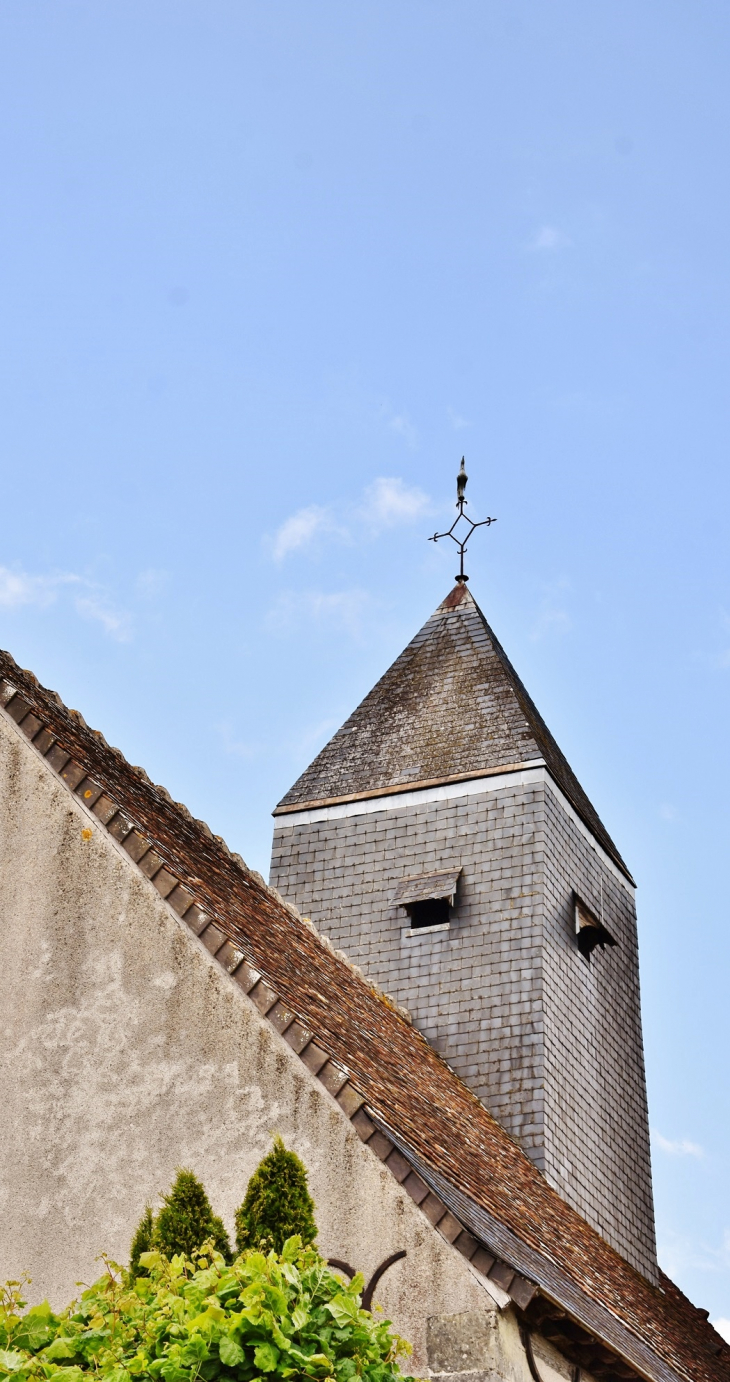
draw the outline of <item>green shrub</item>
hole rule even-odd
[[[153,1247],[154,1231],[154,1219],[151,1207],[147,1204],[132,1241],[130,1249],[130,1261],[129,1270],[132,1281],[142,1273],[139,1260],[142,1253],[150,1251]]]
[[[281,1138],[277,1136],[272,1150],[262,1161],[249,1183],[244,1201],[235,1215],[237,1245],[239,1252],[249,1248],[259,1248],[281,1252],[285,1241],[297,1234],[306,1247],[318,1236],[314,1215],[315,1206],[308,1189],[306,1168],[296,1154],[286,1149]]]
[[[212,1240],[217,1251],[229,1262],[231,1251],[227,1234],[221,1219],[214,1215],[203,1185],[190,1170],[180,1169],[170,1192],[163,1199],[163,1206],[154,1220],[153,1245],[170,1260],[179,1253],[188,1258],[208,1240]]]
[[[157,1379],[166,1382],[249,1382],[269,1376],[272,1382],[295,1382],[306,1377],[311,1382],[403,1382],[398,1360],[410,1354],[410,1347],[390,1331],[389,1322],[360,1309],[361,1275],[346,1287],[315,1252],[293,1237],[280,1255],[248,1252],[230,1267],[212,1249],[195,1255],[193,1262],[177,1255],[171,1262],[157,1251],[141,1254],[141,1265],[149,1274],[131,1282],[128,1274],[107,1261],[105,1274],[60,1316],[52,1313],[47,1303],[23,1314],[18,1283],[0,1294],[0,1380],[7,1382],[127,1382]]]

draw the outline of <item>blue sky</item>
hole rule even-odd
[[[0,525],[0,642],[265,874],[274,803],[450,589],[454,554],[425,540],[451,514],[457,461],[466,452],[472,517],[499,516],[470,552],[471,586],[637,878],[646,1043],[661,1261],[699,1305],[730,1321],[728,811],[730,642],[728,483],[730,13],[725,4],[392,0],[351,4],[234,0],[8,0],[0,9],[0,428],[4,500]]]

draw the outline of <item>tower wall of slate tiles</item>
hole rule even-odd
[[[361,813],[291,825],[286,816],[276,818],[270,882],[373,979],[410,1011],[416,1025],[523,1147],[562,1196],[646,1277],[657,1279],[648,1130],[639,1000],[637,939],[633,894],[590,841],[544,773],[542,782],[403,806],[396,795],[382,799],[383,809],[350,808]],[[453,866],[463,868],[457,905],[449,930],[409,935],[409,917],[391,901],[397,883],[406,876]],[[602,902],[606,925],[620,944],[584,960],[575,943],[572,889],[597,910]]]

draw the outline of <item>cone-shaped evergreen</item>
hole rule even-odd
[[[130,1252],[130,1263],[129,1270],[132,1281],[144,1273],[144,1269],[140,1268],[139,1259],[142,1253],[149,1251],[153,1248],[154,1222],[152,1211],[148,1203],[145,1209],[132,1241]]]
[[[277,1137],[272,1150],[262,1161],[249,1183],[244,1201],[235,1215],[237,1245],[239,1252],[252,1248],[281,1252],[285,1241],[297,1233],[305,1246],[313,1242],[318,1233],[314,1217],[315,1206],[308,1189],[306,1168],[296,1154],[286,1149],[281,1138]]]
[[[221,1219],[214,1215],[204,1187],[190,1170],[180,1169],[169,1195],[163,1197],[163,1206],[155,1220],[152,1246],[171,1259],[176,1254],[182,1253],[189,1258],[207,1239],[212,1238],[216,1248],[228,1262],[231,1257],[229,1240]]]

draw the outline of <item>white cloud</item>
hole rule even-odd
[[[730,1319],[722,1317],[710,1321],[711,1325],[716,1331],[726,1342],[730,1343]]]
[[[535,642],[552,634],[562,634],[568,632],[572,627],[572,621],[566,610],[557,608],[544,608],[532,626],[531,637]]]
[[[345,716],[329,717],[321,720],[303,732],[297,742],[296,748],[298,752],[310,755],[314,747],[319,748],[327,742],[342,723]]]
[[[73,600],[73,605],[77,613],[83,617],[99,622],[107,634],[119,641],[128,641],[131,636],[131,619],[127,613],[115,609],[109,602],[103,591],[93,583],[74,573],[55,573],[47,575],[34,575],[20,570],[0,566],[0,608],[11,609],[32,606],[41,609],[49,608],[56,602],[64,588],[73,587],[78,591]]]
[[[675,1140],[666,1139],[659,1131],[652,1129],[652,1140],[659,1149],[669,1155],[678,1156],[692,1156],[698,1158],[704,1158],[704,1150],[700,1145],[685,1139]]]
[[[80,596],[74,601],[77,612],[83,617],[101,624],[105,632],[119,642],[125,642],[130,641],[132,634],[131,617],[127,612],[116,610],[108,604],[104,597],[91,594],[86,596]]]
[[[724,1230],[719,1247],[703,1241],[692,1240],[665,1229],[658,1243],[658,1255],[661,1266],[673,1280],[677,1280],[690,1271],[699,1271],[711,1274],[727,1273],[730,1268],[730,1231]]]
[[[529,243],[529,248],[534,251],[554,251],[569,247],[572,243],[569,237],[557,227],[546,224],[539,228]]]
[[[237,738],[230,721],[222,721],[216,727],[223,746],[224,752],[232,756],[247,759],[255,757],[260,750],[261,745],[245,741]]]
[[[12,609],[28,605],[45,608],[54,603],[57,598],[59,587],[72,583],[78,583],[80,578],[74,575],[61,573],[50,576],[35,576],[18,569],[14,570],[0,565],[0,607]]]
[[[330,510],[317,505],[311,505],[298,511],[285,521],[278,529],[274,539],[274,559],[280,561],[290,553],[309,546],[316,535],[326,531],[332,531],[335,527]]]
[[[304,591],[300,592],[286,591],[281,594],[269,614],[269,622],[280,631],[284,631],[306,620],[325,628],[345,631],[351,634],[359,634],[364,613],[370,601],[369,595],[364,590],[354,590],[338,592]]]
[[[418,435],[417,430],[406,409],[396,410],[387,399],[379,407],[379,415],[389,430],[395,433],[404,440],[410,450],[416,449],[418,444]]]
[[[390,419],[388,424],[391,429],[399,435],[403,437],[410,449],[415,449],[417,444],[417,432],[407,413],[393,415]]]
[[[154,599],[160,595],[168,584],[169,576],[166,571],[150,568],[140,572],[136,579],[135,586],[138,594],[147,599]]]
[[[294,553],[312,548],[317,539],[326,534],[346,543],[377,535],[380,531],[405,523],[411,523],[433,511],[430,499],[420,488],[408,485],[399,477],[377,477],[363,492],[361,500],[354,504],[343,504],[338,511],[334,505],[322,506],[314,504],[300,509],[282,523],[272,540],[274,558],[278,563]]]
[[[565,594],[570,588],[570,583],[564,576],[545,587],[540,609],[531,630],[531,637],[534,642],[553,635],[563,635],[572,629],[572,620],[565,606]]]
[[[432,511],[429,497],[417,487],[408,487],[400,478],[380,477],[365,489],[364,500],[361,512],[366,522],[375,529],[389,528],[404,522],[409,523]]]

